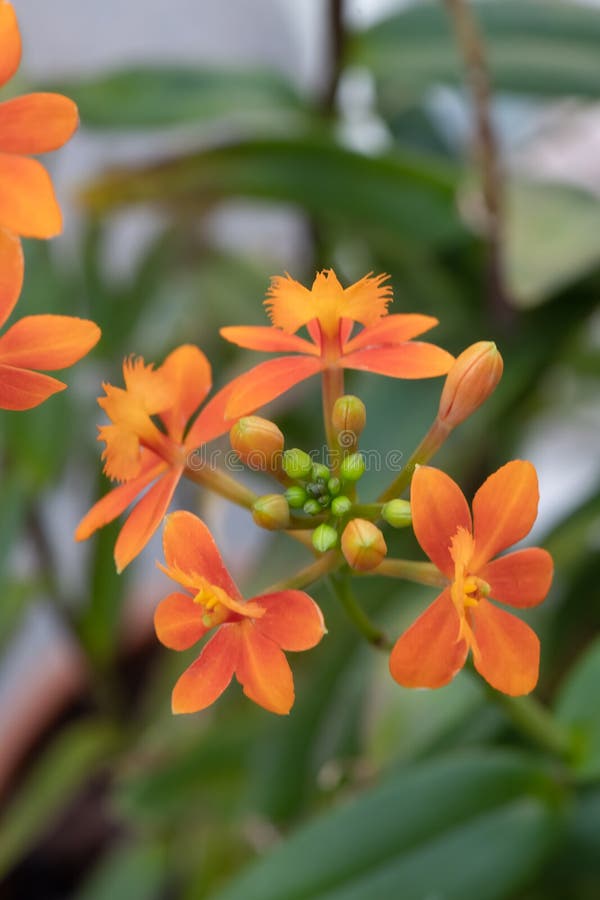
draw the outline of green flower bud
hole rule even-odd
[[[288,503],[286,497],[281,494],[273,494],[260,497],[256,500],[252,508],[252,515],[255,522],[259,526],[269,530],[275,530],[284,529],[289,526],[290,516]]]
[[[329,494],[334,497],[338,495],[341,488],[341,483],[339,478],[335,477],[329,479],[327,486]]]
[[[343,516],[349,512],[352,507],[352,501],[347,497],[343,495],[340,495],[333,500],[331,504],[331,511],[334,516],[339,517]]]
[[[365,463],[364,458],[361,453],[352,453],[343,460],[341,467],[341,474],[342,480],[353,482],[357,481],[361,478],[365,471]]]
[[[316,515],[322,511],[321,507],[317,500],[313,499],[308,499],[304,504],[303,508],[304,512],[310,515]]]
[[[330,477],[331,474],[328,468],[324,464],[315,463],[312,467],[312,480],[317,482],[320,478],[326,483]]]
[[[304,479],[311,475],[313,465],[310,456],[303,451],[297,448],[284,451],[282,459],[282,465],[284,470],[289,477],[293,479]]]
[[[303,487],[294,485],[286,490],[284,495],[290,507],[294,509],[299,509],[303,507],[308,498],[306,491]]]
[[[334,548],[337,544],[338,540],[338,535],[336,529],[327,524],[323,523],[316,528],[312,535],[312,542],[315,549],[319,552],[323,553]]]
[[[400,499],[395,499],[388,502],[383,506],[381,515],[384,520],[393,527],[398,528],[409,526],[412,521],[411,509],[409,501]]]

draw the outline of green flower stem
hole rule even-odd
[[[351,587],[350,579],[346,573],[336,573],[329,576],[328,582],[335,596],[341,603],[346,613],[357,629],[369,643],[378,648],[386,651],[390,651],[393,645],[386,636],[370,619],[359,604],[355,597]]]
[[[343,562],[343,560],[338,552],[333,551],[323,555],[314,562],[303,568],[290,577],[275,583],[260,593],[262,594],[273,593],[286,590],[299,589],[304,588],[340,566]]]
[[[322,394],[324,427],[331,458],[330,462],[333,475],[338,475],[341,459],[336,434],[333,428],[332,421],[333,408],[337,399],[344,394],[344,374],[343,369],[336,367],[332,367],[322,370]]]
[[[512,697],[497,691],[486,684],[486,690],[488,695],[503,711],[507,717],[520,733],[529,738],[540,747],[553,755],[566,759],[571,758],[574,751],[573,740],[570,731],[557,722],[549,710],[531,695],[516,697]]]
[[[413,453],[400,473],[378,499],[382,503],[401,496],[409,485],[416,466],[426,464],[440,448],[453,430],[436,418],[428,432]]]
[[[251,490],[237,481],[220,469],[205,467],[194,469],[188,467],[184,471],[185,477],[197,484],[207,488],[238,505],[251,509],[258,496]]]
[[[381,517],[381,513],[383,504],[379,503],[357,503],[352,506],[349,515],[350,518],[358,517],[373,521],[374,521]]]
[[[306,518],[298,516],[291,515],[289,529],[285,530],[312,530],[327,520],[327,516],[321,515],[310,516]]]
[[[434,565],[430,563],[391,558],[385,558],[376,568],[363,574],[368,575],[380,575],[407,580],[418,583],[438,587],[444,587],[448,586],[448,580]]]

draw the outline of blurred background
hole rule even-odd
[[[24,42],[24,61],[9,90],[57,89],[79,102],[82,124],[74,140],[48,160],[65,215],[65,234],[50,244],[29,241],[22,310],[85,315],[100,323],[104,338],[91,356],[66,375],[71,388],[35,411],[1,416],[0,584],[0,899],[161,900],[168,898],[291,900],[596,899],[600,894],[600,641],[600,405],[598,398],[600,367],[600,10],[596,4],[518,0],[437,3],[390,0],[256,0],[82,3],[78,0],[15,0]],[[305,283],[328,265],[348,284],[371,270],[391,273],[397,312],[424,312],[441,319],[432,339],[456,353],[480,338],[495,340],[505,359],[505,377],[493,398],[453,436],[436,460],[470,495],[489,473],[510,458],[531,458],[540,474],[540,515],[529,542],[543,543],[556,557],[556,578],[549,600],[526,616],[543,640],[539,698],[578,733],[578,754],[567,766],[523,737],[469,671],[438,692],[404,691],[388,678],[387,657],[364,644],[323,586],[315,590],[330,631],[317,650],[292,659],[298,698],[289,720],[271,716],[231,689],[212,709],[194,717],[172,718],[168,696],[188,660],[157,645],[151,617],[169,582],[154,566],[161,553],[159,539],[119,577],[111,558],[118,527],[108,527],[84,545],[73,543],[72,532],[84,512],[107,489],[95,437],[102,380],[120,384],[122,359],[132,352],[158,364],[178,343],[195,342],[209,355],[217,388],[258,359],[220,340],[219,326],[266,323],[261,303],[271,275],[287,271]],[[184,484],[174,506],[195,510],[208,521],[235,576],[247,592],[265,586],[307,559],[282,538],[249,531],[247,515]],[[411,383],[351,373],[347,386],[368,404],[363,448],[410,454],[435,416],[441,381]],[[357,586],[366,609],[395,638],[433,596],[429,589],[373,578]],[[308,382],[268,408],[292,447],[322,446],[318,385]],[[403,534],[389,538],[394,554],[419,556],[415,541]],[[470,8],[481,40],[456,40]],[[390,475],[371,470],[365,492],[383,489]],[[472,96],[489,66],[493,97]]]

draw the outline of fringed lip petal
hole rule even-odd
[[[358,335],[347,342],[344,347],[344,353],[349,354],[360,349],[405,343],[429,330],[438,324],[438,320],[432,316],[417,314],[395,314],[386,317],[375,324],[364,328]]]
[[[468,504],[461,490],[451,478],[441,471],[432,467],[420,466],[415,471],[411,487],[411,504],[414,532],[420,545],[427,555],[441,571],[451,579],[454,575],[454,561],[450,552],[451,539],[460,527],[471,533],[471,515]]]
[[[297,384],[322,370],[321,360],[299,356],[289,356],[270,360],[255,367],[237,379],[225,411],[229,418],[237,418],[250,413],[270,402]]]
[[[326,631],[321,610],[307,593],[296,590],[287,590],[259,596],[252,599],[266,611],[261,619],[255,623],[255,627],[264,635],[276,643],[281,649],[289,651],[300,651],[310,649],[318,644]]]
[[[387,308],[392,299],[392,286],[384,283],[389,279],[389,275],[383,273],[376,276],[369,272],[368,274],[343,290],[343,298],[339,313],[354,321],[359,322],[366,326],[372,326],[382,317],[386,315]]]
[[[530,532],[537,515],[539,494],[536,470],[530,462],[519,460],[514,460],[501,467],[486,480],[476,493],[473,502],[473,513],[475,548],[472,566],[474,572],[503,550],[518,542]]]
[[[447,374],[454,360],[451,354],[436,345],[419,342],[407,342],[399,345],[361,349],[342,356],[340,363],[344,368],[362,370],[386,376],[407,379],[419,379],[439,376]]]
[[[37,160],[10,154],[0,153],[0,225],[23,237],[42,238],[52,238],[62,231],[62,217],[48,173]]]
[[[66,389],[66,384],[50,376],[37,372],[0,363],[0,409],[20,411],[31,409],[39,405],[56,393]]]
[[[74,102],[68,98],[59,94],[47,93],[32,93],[0,103],[0,152],[7,153],[33,155],[56,150],[68,141],[76,129],[79,121],[77,108]]]
[[[321,350],[310,342],[300,337],[285,332],[274,327],[258,326],[237,326],[220,328],[220,334],[225,340],[244,348],[258,351],[271,352],[295,352],[318,356]]]
[[[198,659],[181,675],[174,688],[172,695],[172,711],[176,714],[185,714],[199,712],[214,703],[230,684],[240,656],[241,638],[238,627],[234,624],[223,624],[204,647]]]
[[[473,629],[476,643],[473,649],[473,661],[476,669],[489,684],[497,690],[511,696],[518,696],[530,693],[537,685],[539,670],[540,646],[538,637],[529,626],[515,616],[498,608],[485,599],[481,599],[473,616]]]
[[[53,370],[71,366],[85,356],[100,339],[101,331],[94,322],[74,317],[45,314],[25,317],[16,322],[0,339],[0,361],[5,364],[26,368]]]
[[[17,71],[21,58],[21,42],[17,19],[13,6],[5,0],[0,0],[0,87],[10,80]]]
[[[410,687],[439,688],[449,683],[464,664],[468,650],[465,640],[457,640],[459,631],[459,618],[451,599],[450,590],[446,589],[436,599],[400,637],[392,650],[389,663],[391,675],[401,686]]]
[[[194,345],[182,345],[169,354],[159,370],[170,386],[170,406],[161,412],[160,416],[173,440],[180,442],[188,422],[209,393],[212,385],[212,375],[210,363],[203,352]]]
[[[553,561],[551,555],[543,548],[528,548],[507,554],[490,562],[479,571],[479,576],[491,586],[490,596],[497,601],[519,608],[536,606],[544,600],[550,588],[553,575]]]
[[[161,523],[167,511],[178,483],[182,475],[182,468],[172,468],[165,473],[147,492],[134,508],[123,526],[115,544],[114,555],[116,566],[119,573],[143,550]]]
[[[159,603],[154,616],[154,625],[158,639],[165,646],[171,649],[181,651],[188,649],[198,642],[209,629],[203,623],[201,607],[187,594],[174,592]]]
[[[289,665],[283,652],[277,644],[262,633],[250,622],[246,620],[237,625],[240,637],[240,653],[235,674],[247,697],[266,709],[277,714],[284,715],[289,712],[294,702],[294,691],[293,678]]]
[[[24,258],[21,243],[19,237],[0,226],[0,326],[4,325],[14,308],[21,293],[24,271]]]
[[[311,291],[285,273],[285,276],[273,276],[264,304],[274,326],[280,328],[285,332],[292,334],[317,316],[317,305]]]
[[[198,517],[187,511],[176,511],[167,517],[163,533],[163,547],[166,563],[169,568],[178,569],[189,575],[200,575],[208,582],[219,587],[230,597],[235,600],[242,600],[241,594],[227,569],[216,544],[208,528]]]

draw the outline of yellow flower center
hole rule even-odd
[[[485,581],[469,571],[470,565],[474,550],[474,543],[472,535],[465,528],[459,527],[451,542],[450,553],[454,562],[455,573],[451,589],[451,598],[459,616],[460,621],[457,641],[464,639],[471,646],[475,646],[475,639],[472,629],[470,612],[477,608],[482,598],[489,596],[490,586]]]

